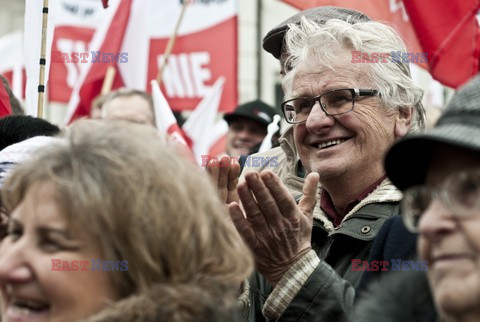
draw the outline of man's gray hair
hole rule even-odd
[[[153,100],[151,95],[146,92],[139,90],[127,88],[121,88],[108,94],[104,100],[101,104],[102,113],[102,117],[106,117],[108,110],[108,106],[110,102],[117,98],[124,97],[139,96],[147,101],[152,111],[153,115],[155,115]]]
[[[310,20],[303,18],[300,24],[290,24],[286,36],[286,48],[289,57],[287,63],[294,68],[287,74],[282,83],[287,98],[291,98],[293,80],[296,72],[295,68],[302,61],[313,61],[318,65],[333,69],[333,64],[338,58],[338,50],[343,48],[348,50],[361,52],[370,55],[374,53],[389,53],[387,63],[368,63],[370,79],[373,87],[379,91],[379,95],[386,106],[391,109],[414,108],[415,115],[410,132],[415,132],[425,128],[425,111],[421,101],[424,92],[413,83],[408,63],[393,62],[390,53],[395,52],[407,53],[406,46],[394,29],[382,23],[370,21],[352,24],[336,19],[329,20],[324,25],[320,25]]]

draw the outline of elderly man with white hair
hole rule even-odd
[[[281,106],[287,122],[292,124],[292,144],[308,174],[298,203],[284,184],[288,176],[279,177],[271,171],[247,172],[235,191],[227,195],[227,202],[233,222],[254,253],[258,275],[250,281],[250,321],[270,320],[287,321],[332,321],[345,319],[352,311],[355,290],[359,285],[365,270],[352,267],[352,260],[367,261],[372,245],[384,222],[399,213],[399,203],[403,194],[386,178],[383,162],[386,151],[395,140],[425,127],[425,114],[421,102],[422,92],[412,81],[408,64],[391,61],[391,52],[407,52],[404,43],[392,28],[377,22],[360,22],[353,24],[334,19],[321,24],[303,18],[299,25],[290,25],[285,38],[285,46],[288,57],[286,64],[292,68],[286,75],[283,82],[286,98]],[[355,64],[354,56],[359,52],[367,59]],[[386,60],[374,60],[383,53]]]

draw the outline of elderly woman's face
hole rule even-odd
[[[404,135],[409,127],[405,124],[401,126],[396,124],[399,112],[386,110],[379,97],[359,97],[355,99],[354,110],[345,114],[333,116],[327,116],[318,103],[314,106],[309,115],[306,122],[295,125],[294,130],[295,141],[300,158],[308,170],[320,173],[320,181],[325,184],[329,181],[335,181],[340,178],[363,180],[362,184],[370,184],[383,175],[383,158],[388,146],[392,143],[395,137]],[[341,50],[338,55],[332,69],[317,65],[310,62],[301,62],[295,69],[296,73],[292,85],[292,97],[315,97],[332,90],[348,88],[373,89],[372,83],[368,78],[368,70],[366,64],[357,64],[351,63],[351,52],[347,50]]]
[[[473,313],[478,318],[480,311],[480,210],[471,216],[461,217],[440,199],[435,197],[420,218],[419,225],[419,235],[418,250],[421,257],[429,262],[429,268],[427,273],[437,307],[445,314],[454,316]],[[426,183],[428,187],[437,187],[444,182],[446,178],[452,178],[461,171],[467,170],[472,171],[480,171],[480,157],[468,151],[456,148],[450,148],[442,147],[434,155],[432,164],[428,172]],[[462,188],[465,190],[474,188],[470,184]],[[462,191],[462,195],[465,199],[468,191]],[[464,199],[473,202],[478,200]]]
[[[55,191],[53,185],[46,183],[32,185],[28,190],[23,200],[12,212],[7,235],[0,246],[0,285],[1,321],[73,321],[90,315],[100,310],[109,302],[117,298],[108,276],[109,272],[91,270],[91,259],[101,259],[101,254],[96,245],[80,232],[69,233],[65,217],[61,213],[54,196]],[[59,259],[68,263],[71,270],[75,260],[78,271],[57,271],[58,266],[51,261]],[[87,261],[88,265],[84,264],[86,270],[82,271],[81,261]]]

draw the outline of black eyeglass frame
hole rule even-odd
[[[345,114],[350,112],[354,110],[355,98],[363,96],[374,96],[378,94],[378,90],[372,89],[345,88],[340,88],[338,89],[332,90],[315,97],[298,97],[290,99],[281,103],[281,110],[285,117],[286,122],[290,124],[298,124],[306,122],[308,118],[304,120],[300,121],[289,121],[287,117],[287,113],[286,108],[287,104],[300,98],[305,99],[309,99],[315,101],[311,108],[318,102],[321,108],[325,113],[326,115],[331,116],[335,116]],[[352,96],[352,108],[349,110],[344,112],[333,114],[327,112],[325,107],[322,105],[321,100],[322,96],[335,92],[343,90],[347,90],[351,92]]]

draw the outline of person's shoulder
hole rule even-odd
[[[285,157],[285,153],[284,152],[280,146],[279,146],[277,147],[276,147],[266,151],[260,152],[250,155],[250,157],[275,157],[275,156],[284,158]]]
[[[414,256],[416,249],[417,235],[407,230],[400,215],[394,215],[385,221],[376,238],[372,247],[372,253],[380,253],[384,259],[397,258],[401,258],[405,259]]]
[[[433,304],[427,280],[424,272],[411,271],[413,272],[397,272],[383,276],[380,280],[371,283],[367,291],[361,295],[355,306],[355,311],[353,321],[430,321],[431,316],[435,316]]]
[[[402,215],[395,215],[386,220],[386,221],[382,227],[383,232],[390,238],[394,238],[395,239],[400,238],[404,239],[406,235],[409,238],[416,239],[417,235],[409,231],[406,227],[401,216]]]

